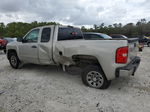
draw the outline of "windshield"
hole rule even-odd
[[[122,36],[122,37],[127,38],[129,38],[123,35]]]
[[[111,37],[105,34],[99,33],[84,33],[84,39],[89,40],[100,40],[107,39],[111,39]]]
[[[105,39],[110,39],[113,38],[105,34],[99,34]]]
[[[117,39],[126,39],[129,38],[123,35],[113,35],[110,37]]]

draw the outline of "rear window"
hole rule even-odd
[[[70,40],[79,39],[83,39],[83,37],[80,29],[74,28],[59,28],[58,37],[59,42],[60,41],[63,40]]]

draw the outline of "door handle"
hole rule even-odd
[[[32,48],[38,48],[36,46],[32,46]]]

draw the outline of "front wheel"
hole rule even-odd
[[[105,75],[102,71],[99,66],[91,65],[90,65],[86,67],[83,72],[82,76],[82,80],[85,85],[95,88],[100,89],[106,89],[110,86],[111,82],[112,81],[108,81]]]
[[[13,53],[10,53],[9,60],[10,64],[12,67],[13,68],[18,69],[20,64],[21,64],[21,63],[16,53],[15,52],[11,52]]]
[[[5,54],[6,54],[6,50],[3,50]]]

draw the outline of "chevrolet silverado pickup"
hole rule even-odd
[[[115,40],[111,39],[111,37],[103,39],[95,40],[97,39],[85,39],[81,30],[78,28],[70,26],[52,25],[49,26],[37,27],[28,32],[23,38],[21,42],[12,42],[7,45],[7,57],[9,61],[11,66],[16,69],[25,63],[30,63],[44,65],[61,65],[64,71],[67,67],[74,66],[82,68],[82,80],[84,84],[91,87],[100,89],[104,89],[108,88],[111,83],[111,80],[126,75],[126,76],[130,75],[134,75],[135,72],[140,62],[140,58],[137,55],[137,39],[128,40],[126,39]],[[100,34],[105,36],[105,34]]]

